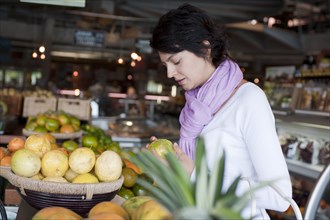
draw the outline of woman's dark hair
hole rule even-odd
[[[159,20],[157,25],[153,31],[152,39],[149,41],[152,48],[160,52],[169,53],[177,53],[186,50],[192,52],[197,56],[206,58],[207,49],[211,49],[211,54],[212,62],[216,67],[225,59],[230,57],[228,51],[228,44],[223,27],[217,24],[209,17],[205,11],[188,4],[184,4],[175,9],[171,10],[162,16]],[[211,44],[204,44],[206,40]]]

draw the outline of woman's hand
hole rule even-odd
[[[180,161],[184,168],[190,177],[193,171],[195,166],[195,162],[191,159],[188,156],[178,145],[179,144],[175,143],[173,145],[174,149],[179,161]]]

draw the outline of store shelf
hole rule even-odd
[[[323,171],[324,167],[323,165],[315,165],[309,164],[299,161],[290,159],[286,159],[287,164],[290,172],[305,176],[313,179],[317,179],[320,175],[321,172]]]
[[[300,114],[314,116],[319,116],[330,117],[330,112],[320,111],[303,110],[301,110],[303,109],[296,109],[293,111],[297,114]]]

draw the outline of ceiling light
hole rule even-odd
[[[131,57],[134,61],[135,60],[139,57],[137,53],[133,52],[131,53]]]
[[[42,53],[46,52],[45,51],[45,47],[44,46],[40,46],[39,48],[39,52]]]

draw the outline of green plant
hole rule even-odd
[[[211,172],[208,171],[203,138],[197,139],[196,158],[196,181],[191,182],[189,176],[185,171],[183,167],[177,159],[175,154],[170,152],[165,155],[166,163],[161,163],[153,154],[148,151],[141,151],[135,158],[131,158],[133,162],[137,165],[148,175],[154,180],[154,184],[142,179],[138,179],[137,183],[147,189],[151,195],[173,213],[175,219],[242,219],[241,212],[246,206],[250,198],[250,193],[270,183],[266,182],[260,184],[256,187],[246,192],[240,197],[236,196],[235,192],[240,180],[239,176],[235,179],[227,190],[223,192],[223,182],[225,166],[225,152],[220,159],[216,162]]]

